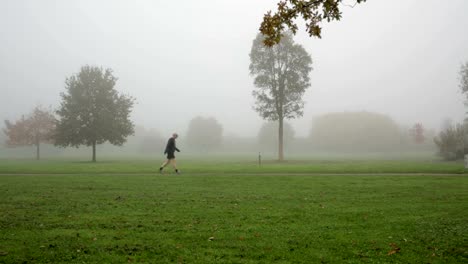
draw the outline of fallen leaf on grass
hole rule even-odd
[[[398,247],[395,243],[391,243],[388,245],[390,245],[392,249],[389,251],[387,255],[392,255],[398,253],[400,251],[400,247]]]
[[[208,240],[210,241],[212,241],[216,238],[212,237],[209,237]]]

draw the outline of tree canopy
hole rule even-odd
[[[96,145],[101,144],[107,141],[114,145],[121,145],[126,142],[126,137],[134,133],[134,125],[130,118],[130,114],[135,100],[131,96],[120,94],[115,88],[117,79],[113,74],[111,69],[103,69],[98,67],[86,65],[82,67],[79,73],[66,79],[66,92],[61,93],[62,101],[60,107],[57,111],[59,118],[55,138],[55,144],[62,147],[71,146],[77,147],[81,145],[92,146],[93,155],[92,160],[96,162]]]
[[[277,10],[273,15],[271,11],[269,11],[265,14],[259,30],[266,37],[263,41],[266,46],[272,46],[279,43],[282,38],[286,28],[293,32],[294,35],[297,31],[298,27],[296,23],[296,19],[301,18],[306,22],[306,29],[309,35],[321,38],[321,24],[324,20],[328,22],[335,20],[340,20],[342,16],[341,8],[345,5],[344,0],[285,0],[279,2]],[[356,0],[355,4],[364,2],[367,0]]]

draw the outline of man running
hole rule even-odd
[[[178,138],[178,134],[177,133],[173,133],[172,137],[168,140],[164,153],[165,154],[167,154],[167,160],[163,163],[159,169],[159,171],[161,174],[163,170],[165,166],[166,166],[170,163],[173,167],[174,168],[176,173],[179,174],[179,171],[176,166],[175,154],[174,156],[175,151],[180,152],[180,151],[176,146],[176,144],[175,139]]]

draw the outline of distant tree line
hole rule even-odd
[[[448,160],[461,159],[468,151],[468,124],[447,125],[436,137],[433,131],[426,130],[422,123],[417,122],[410,128],[405,129],[398,125],[388,116],[369,112],[350,112],[346,113],[329,113],[316,118],[307,138],[297,138],[291,125],[286,122],[267,122],[262,125],[256,139],[230,137],[227,141],[222,126],[214,117],[194,117],[188,124],[187,134],[182,138],[190,149],[213,152],[232,149],[239,151],[246,150],[250,151],[281,152],[284,144],[285,149],[307,151],[389,151],[410,146],[417,148],[435,145],[438,149],[437,153],[443,158]],[[59,108],[54,111],[37,106],[28,114],[15,121],[5,120],[0,138],[2,145],[9,147],[34,146],[37,160],[41,155],[41,144],[52,144],[63,147],[70,146],[77,147],[83,145],[92,147],[92,160],[96,161],[96,145],[107,144],[121,146],[126,142],[133,147],[135,152],[154,155],[163,148],[167,139],[155,130],[148,130],[142,127],[135,127],[130,117],[135,98],[121,94],[115,90],[117,79],[110,70],[86,65],[81,68],[80,72],[67,78],[65,84],[65,92],[61,93],[62,100]],[[273,85],[264,83],[264,78],[268,78],[268,72],[260,67],[262,62],[252,59],[252,73],[259,79],[255,82],[259,90],[253,93],[257,100],[257,111],[268,120],[278,121],[280,117],[293,117],[302,114],[302,105],[301,96],[308,85],[308,79],[303,79],[303,83],[297,86],[293,81],[287,81],[289,77],[282,77],[288,84],[280,94],[281,81]],[[468,62],[461,65],[459,86],[463,94],[468,97]],[[268,89],[279,94],[291,98],[266,97]],[[284,107],[276,108],[275,102],[286,103]],[[303,71],[307,73],[310,69],[306,60]],[[291,73],[296,78],[301,78]]]
[[[461,150],[451,151],[462,145],[461,129],[452,129],[435,137],[434,132],[426,129],[418,121],[413,126],[406,128],[396,123],[388,116],[381,114],[369,112],[345,112],[324,114],[314,119],[309,134],[304,137],[298,137],[289,121],[284,123],[284,150],[289,154],[326,153],[368,153],[404,151],[434,151],[438,145],[443,150],[438,152],[443,158],[450,159],[460,158]],[[204,155],[214,155],[221,152],[232,153],[261,153],[268,156],[277,155],[278,133],[278,122],[266,122],[261,125],[256,136],[246,137],[236,137],[225,133],[222,125],[216,118],[196,116],[187,125],[187,129],[180,137],[179,141],[189,153]],[[108,142],[102,145],[98,150],[108,155],[117,155],[124,156],[137,155],[151,158],[161,156],[169,135],[160,134],[159,130],[136,126],[134,134],[128,137],[123,149],[116,149]],[[44,141],[43,144],[54,143],[51,141]]]

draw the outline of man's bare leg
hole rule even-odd
[[[170,160],[169,159],[167,160],[160,166],[159,171],[161,174],[162,172],[162,171],[164,168],[165,167],[170,163]]]
[[[173,167],[174,168],[176,173],[178,174],[179,172],[176,165],[176,160],[175,159],[171,159],[170,162]]]

